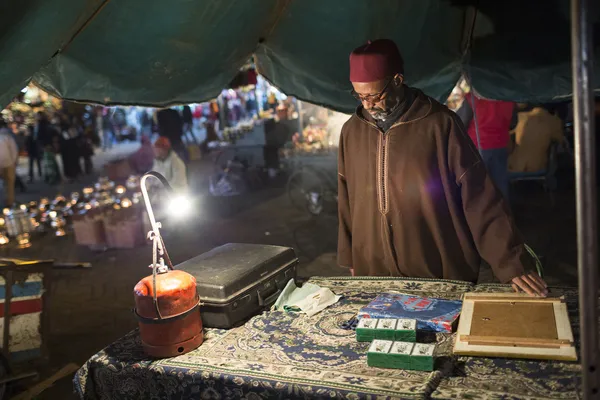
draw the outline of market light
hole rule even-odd
[[[177,195],[172,198],[169,202],[168,209],[169,214],[175,217],[183,217],[189,214],[191,207],[191,202],[187,196],[183,195]]]
[[[115,192],[118,194],[123,194],[127,191],[126,190],[125,186],[120,185],[115,188]]]
[[[141,178],[140,184],[147,213],[152,229],[147,236],[152,242],[152,275],[144,278],[134,287],[134,298],[136,306],[134,311],[140,327],[140,337],[144,351],[149,355],[156,358],[170,357],[186,353],[200,346],[204,338],[202,330],[201,317],[198,308],[200,304],[194,277],[181,270],[175,271],[160,232],[162,226],[160,222],[156,221],[146,182],[149,177],[159,180],[168,193],[169,205],[174,205],[183,210],[185,198],[180,198],[174,194],[172,189],[165,177],[158,172],[150,171]],[[190,307],[186,303],[181,301],[182,298],[191,298],[196,295],[197,302]],[[165,310],[169,310],[169,314],[164,316],[161,312],[161,306]]]

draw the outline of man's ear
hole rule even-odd
[[[404,80],[404,76],[401,74],[396,74],[393,79],[394,79],[394,83],[397,87],[398,86],[402,85]]]

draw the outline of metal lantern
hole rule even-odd
[[[121,199],[120,204],[122,208],[128,208],[132,206],[133,204],[131,200],[129,198],[125,197]]]
[[[120,196],[125,194],[126,190],[127,190],[125,186],[121,185],[117,185],[115,189],[115,193],[120,197]]]
[[[4,210],[6,227],[8,235],[16,238],[19,248],[26,248],[31,246],[29,239],[29,235],[34,229],[31,222],[31,219],[28,212],[20,207],[18,209]]]
[[[0,246],[5,245],[9,243],[9,239],[7,235],[6,234],[6,230],[5,219],[4,217],[0,217]]]
[[[41,212],[46,211],[49,207],[50,202],[48,198],[42,198],[39,203],[39,208]]]
[[[72,192],[70,196],[70,204],[73,205],[77,204],[79,202],[80,198],[80,194],[77,192]]]
[[[66,221],[62,214],[56,211],[51,211],[49,214],[50,220],[51,220],[50,224],[52,228],[53,228],[55,232],[55,236],[60,237],[65,236],[67,232],[63,229],[66,225]]]
[[[139,192],[140,190],[140,177],[136,175],[131,175],[127,180],[125,185],[127,189],[131,192]]]
[[[134,193],[133,196],[132,200],[133,204],[139,204],[142,200],[143,202],[143,197],[142,193]]]
[[[94,192],[94,188],[90,187],[84,187],[82,191],[84,199],[87,200],[89,200]]]

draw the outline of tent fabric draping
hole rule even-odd
[[[464,72],[469,73],[472,86],[486,98],[536,102],[556,101],[571,95],[571,77],[568,0],[549,0],[542,3],[513,0],[498,2],[467,0],[358,0],[219,0],[122,1],[94,0],[31,0],[27,2],[1,2],[0,7],[0,106],[4,106],[30,79],[50,93],[66,99],[107,104],[132,104],[157,106],[204,101],[216,97],[253,54],[258,71],[286,94],[340,111],[350,112],[357,104],[349,93],[348,56],[351,50],[367,40],[386,37],[396,41],[406,61],[406,81],[438,99],[444,99]],[[599,8],[594,10],[596,45],[600,43]],[[468,35],[474,26],[470,53],[464,53],[465,39]],[[469,18],[467,6],[477,5],[476,22]],[[600,78],[600,63],[596,63],[596,76]]]

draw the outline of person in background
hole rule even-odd
[[[92,157],[94,154],[93,135],[93,131],[89,130],[85,130],[79,134],[79,150],[84,166],[84,171],[86,175],[90,175],[93,171]]]
[[[173,149],[169,139],[167,137],[161,136],[155,142],[153,147],[154,155],[154,161],[152,166],[152,170],[161,174],[165,177],[173,189],[177,191],[183,191],[187,190],[188,185],[186,168],[185,164]]]
[[[54,146],[50,145],[45,145],[43,153],[42,162],[44,174],[44,182],[51,185],[55,185],[61,182],[61,176],[59,167],[56,158],[56,154]]]
[[[38,169],[38,173],[41,179],[43,174],[42,172],[41,163],[44,144],[52,134],[48,132],[51,128],[50,124],[43,112],[37,112],[35,119],[35,124],[28,129],[28,135],[26,139],[26,150],[28,154],[29,162],[29,182],[34,181],[34,164],[37,164]]]
[[[123,129],[127,126],[127,116],[124,109],[121,107],[116,107],[113,112],[111,118],[112,125],[113,131],[113,137],[116,137],[118,142],[119,142],[123,139],[121,138]]]
[[[23,138],[19,132],[17,127],[17,123],[13,123],[8,129],[11,136],[15,142],[17,146],[17,154],[20,155],[26,145],[26,141],[27,137],[24,137],[25,141],[22,140]],[[15,190],[18,188],[21,193],[26,192],[26,187],[24,183],[22,178],[18,174],[15,169]],[[17,164],[15,164],[15,168],[17,167],[18,163],[18,155],[17,158]]]
[[[70,119],[66,116],[64,116],[61,128],[60,150],[63,166],[63,174],[68,181],[73,181],[81,175],[81,167],[80,163],[81,151],[80,140],[77,122],[75,118]]]
[[[338,201],[339,205],[338,264],[350,268],[352,274],[375,276],[405,276],[418,278],[451,279],[477,282],[482,259],[490,264],[495,276],[503,283],[512,283],[514,290],[522,290],[533,296],[545,296],[548,292],[546,283],[535,272],[535,265],[516,226],[507,202],[493,182],[477,150],[456,114],[420,91],[404,85],[404,61],[395,43],[385,38],[366,43],[350,54],[350,77],[354,95],[361,104],[342,129],[338,154]]]
[[[544,108],[538,106],[527,112],[520,112],[518,115],[518,121],[515,131],[515,146],[509,156],[508,163],[508,168],[510,172],[536,172],[546,170],[548,162],[548,151],[553,142],[558,143],[564,141],[564,130],[562,121],[559,117],[549,112]]]
[[[156,119],[158,127],[159,135],[168,139],[171,147],[179,156],[184,162],[188,162],[187,151],[182,141],[183,131],[183,122],[181,116],[175,109],[167,108],[162,108],[156,114]]]
[[[247,114],[251,117],[256,117],[258,114],[258,107],[256,99],[256,95],[254,91],[252,90],[248,92],[248,93],[246,101],[246,110]]]
[[[134,153],[129,157],[130,164],[133,170],[138,174],[143,174],[151,170],[153,165],[154,159],[154,150],[151,142],[149,136],[141,136],[141,147]]]
[[[141,130],[141,135],[144,136],[151,137],[152,135],[152,119],[146,109],[142,107],[139,112],[140,114],[139,118],[140,122]]]
[[[6,205],[10,207],[15,203],[15,189],[16,167],[18,159],[18,151],[17,144],[6,124],[4,119],[0,118],[0,176],[4,182]]]
[[[189,135],[190,142],[197,143],[196,139],[193,132],[193,117],[191,109],[189,105],[184,105],[182,112],[183,131],[183,135],[187,140]]]
[[[508,162],[510,138],[510,131],[517,123],[516,103],[510,102],[485,99],[471,93],[467,93],[457,113],[463,122],[471,139],[479,151],[483,161],[492,179],[506,199],[509,199],[509,187]]]
[[[107,111],[103,107],[99,106],[95,109],[94,125],[97,134],[101,141],[101,145],[103,150],[107,150],[111,148],[114,140],[114,133],[111,126],[108,116]]]

